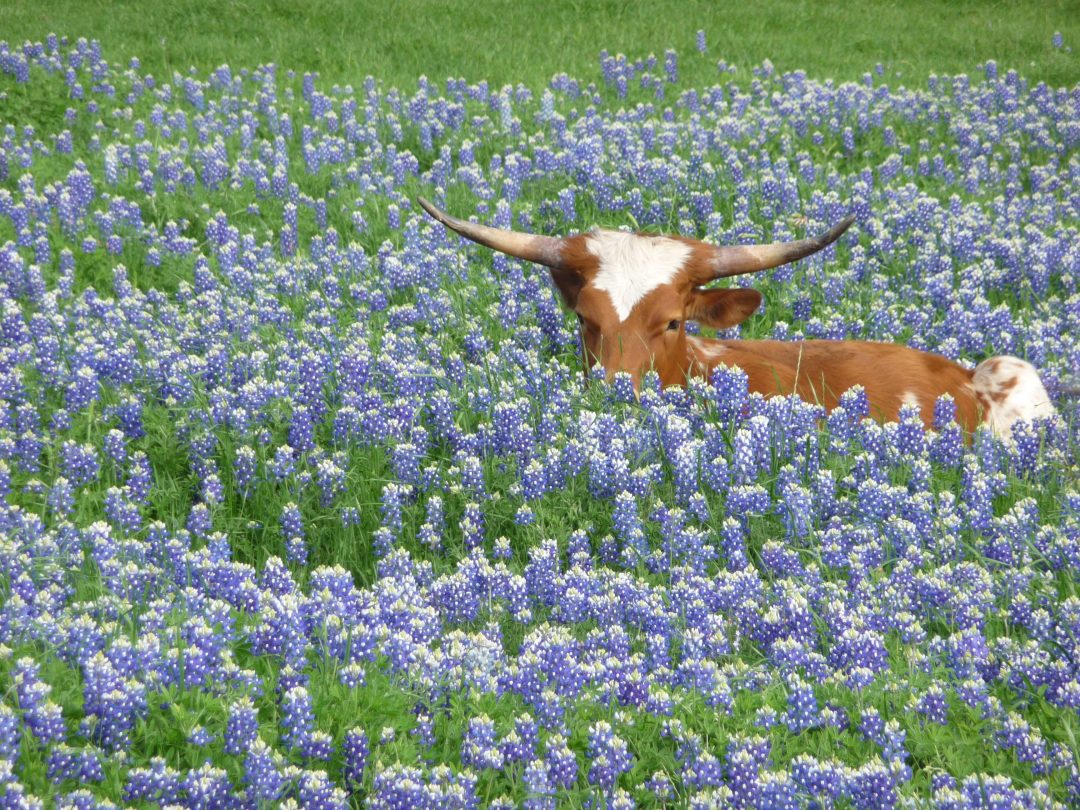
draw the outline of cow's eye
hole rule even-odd
[[[675,331],[679,329],[680,322],[677,320],[671,320],[666,328],[670,331]]]

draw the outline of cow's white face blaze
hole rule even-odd
[[[607,293],[621,322],[628,320],[637,305],[657,287],[670,283],[682,270],[686,261],[693,252],[691,246],[682,241],[662,236],[648,236],[625,232],[597,229],[586,238],[587,249],[598,259],[598,268],[591,282],[592,286]]]
[[[647,370],[655,370],[664,384],[682,383],[695,367],[695,352],[689,351],[684,322],[692,319],[714,328],[724,328],[740,323],[756,310],[762,298],[756,291],[744,289],[703,290],[697,284],[710,277],[692,240],[597,229],[584,236],[584,249],[596,265],[584,267],[574,276],[579,285],[568,291],[560,285],[564,300],[580,319],[583,343],[589,360],[601,363],[609,380],[621,371],[630,374],[636,385]]]
[[[596,264],[578,275],[584,283],[571,307],[581,322],[584,347],[588,357],[602,365],[609,379],[621,370],[630,373],[636,385],[644,371],[654,367],[662,371],[670,366],[669,358],[685,356],[685,337],[681,326],[686,307],[678,291],[680,276],[693,252],[692,246],[678,239],[598,229],[585,236],[584,245]],[[665,382],[678,382],[677,377]],[[676,376],[682,369],[673,369]]]

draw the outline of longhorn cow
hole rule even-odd
[[[542,236],[494,228],[450,216],[421,197],[417,201],[437,221],[471,241],[548,268],[566,306],[578,316],[585,353],[603,366],[609,380],[618,372],[630,373],[636,388],[643,373],[653,368],[664,385],[684,383],[688,376],[707,376],[718,365],[737,366],[747,374],[749,389],[766,396],[794,394],[833,409],[842,393],[857,385],[864,387],[873,417],[894,422],[902,405],[918,405],[923,423],[930,428],[936,398],[948,393],[955,400],[957,421],[970,433],[982,422],[1007,439],[1016,420],[1051,416],[1055,411],[1033,365],[1011,356],[991,357],[970,370],[942,356],[891,343],[848,340],[777,341],[708,339],[687,334],[685,322],[690,319],[718,330],[741,323],[759,307],[763,296],[753,289],[707,289],[703,286],[717,279],[766,270],[809,256],[837,240],[855,220],[851,215],[817,237],[788,242],[746,246],[716,246],[690,238],[598,229],[566,237]]]

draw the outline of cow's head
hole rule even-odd
[[[808,256],[835,241],[855,220],[851,215],[817,238],[761,245],[719,247],[693,239],[598,229],[567,237],[548,237],[498,229],[449,216],[421,197],[418,202],[433,218],[466,238],[509,255],[547,266],[566,306],[575,312],[581,324],[584,345],[591,358],[600,362],[609,378],[619,371],[629,372],[636,385],[644,372],[653,367],[664,384],[683,383],[690,368],[684,324],[689,319],[717,329],[739,324],[755,311],[761,302],[761,294],[751,289],[703,289],[703,285],[720,278],[769,269]]]

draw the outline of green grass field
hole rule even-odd
[[[1080,53],[1051,47],[1053,32],[1062,32],[1066,46],[1080,47],[1080,3],[1070,0],[1027,2],[934,1],[844,3],[807,0],[765,0],[752,4],[704,0],[628,3],[621,0],[536,2],[439,0],[377,1],[330,0],[250,2],[87,0],[71,2],[14,0],[0,5],[0,38],[12,42],[43,38],[48,32],[97,38],[114,59],[138,56],[145,70],[163,75],[192,66],[205,70],[224,63],[247,66],[271,62],[300,71],[318,71],[324,83],[357,83],[369,73],[391,85],[407,88],[422,74],[437,81],[452,75],[499,84],[521,82],[535,89],[559,71],[581,78],[596,76],[597,54],[603,49],[636,57],[673,47],[680,52],[685,78],[696,84],[713,76],[718,59],[746,68],[769,58],[780,70],[803,69],[815,76],[854,80],[880,62],[897,83],[920,83],[930,74],[969,72],[988,59],[1054,85],[1074,84],[1080,77]],[[707,52],[694,59],[696,31],[707,32]]]

